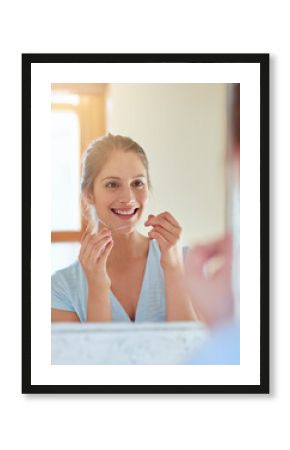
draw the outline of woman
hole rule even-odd
[[[141,219],[149,196],[150,184],[147,158],[142,148],[135,142],[127,137],[109,134],[91,144],[84,155],[81,189],[86,212],[90,212],[90,221],[81,241],[79,260],[70,266],[55,273],[52,278],[52,321],[86,321],[90,322],[123,321],[195,320],[195,314],[184,285],[183,260],[179,247],[181,227],[172,215],[167,212],[157,215],[149,215],[145,226],[152,227],[146,238],[136,230],[136,226]]]

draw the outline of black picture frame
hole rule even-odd
[[[70,394],[205,394],[248,394],[269,393],[269,66],[270,54],[233,53],[215,54],[179,54],[22,54],[22,393],[43,394],[65,393]],[[236,63],[259,64],[260,72],[260,239],[260,383],[255,385],[127,385],[33,385],[31,381],[31,67],[33,63],[113,63],[121,64],[132,63],[186,63],[195,64]]]

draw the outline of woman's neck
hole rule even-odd
[[[116,233],[112,233],[112,236],[114,244],[108,260],[114,261],[120,259],[124,261],[124,257],[127,260],[140,258],[147,257],[149,246],[149,239],[142,235],[136,231],[126,234]]]

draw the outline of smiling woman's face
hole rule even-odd
[[[121,150],[114,150],[95,180],[93,190],[93,199],[97,215],[100,221],[113,231],[125,232],[126,233],[133,231],[143,212],[148,198],[149,191],[146,170],[140,158],[134,152],[125,152]]]

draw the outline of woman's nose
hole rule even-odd
[[[133,191],[130,187],[126,187],[122,190],[120,200],[121,203],[131,203],[135,202],[135,196]]]

